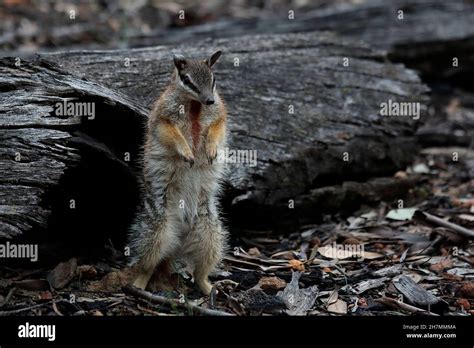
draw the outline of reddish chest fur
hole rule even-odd
[[[201,103],[200,103],[196,101],[191,101],[190,110],[189,115],[191,123],[191,134],[193,142],[193,151],[197,150],[199,144],[200,138],[201,126],[199,118],[200,118],[201,108]]]

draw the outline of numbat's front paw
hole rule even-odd
[[[194,163],[194,157],[183,157],[184,161],[188,163],[189,163],[190,167],[193,167]]]
[[[217,145],[213,144],[207,144],[206,147],[206,153],[208,160],[209,163],[212,165],[217,156]]]
[[[181,152],[180,153],[181,158],[186,162],[189,163],[189,164],[191,168],[194,164],[194,160],[195,162],[194,156],[191,150],[189,149],[187,149]]]

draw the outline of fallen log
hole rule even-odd
[[[271,225],[279,222],[274,217],[276,210],[288,210],[288,202],[313,189],[352,180],[363,180],[376,176],[392,174],[410,162],[416,150],[415,132],[419,122],[412,117],[380,116],[381,105],[390,101],[419,103],[421,121],[426,116],[427,90],[416,74],[400,65],[385,62],[383,54],[360,44],[342,40],[331,35],[312,32],[300,34],[247,36],[232,40],[203,41],[171,50],[165,47],[114,51],[85,51],[45,54],[41,57],[58,64],[61,69],[42,61],[22,64],[17,68],[13,59],[0,60],[0,129],[18,144],[9,145],[2,139],[1,165],[8,172],[21,167],[22,172],[2,179],[0,183],[2,212],[1,220],[4,237],[13,237],[35,226],[44,227],[53,223],[58,231],[64,231],[67,221],[76,223],[78,232],[89,229],[123,236],[136,204],[137,189],[134,175],[141,143],[146,110],[169,79],[172,52],[180,52],[188,56],[202,57],[217,46],[225,52],[216,70],[219,89],[229,108],[229,150],[257,151],[256,163],[230,163],[224,199],[225,207],[231,214],[231,223],[253,223],[246,218],[253,212],[271,212],[257,217],[261,222]],[[14,149],[22,144],[27,149],[37,149],[36,145],[19,139],[11,132],[39,133],[40,141],[54,130],[66,139],[60,171],[48,181],[43,176],[25,189],[42,188],[35,195],[38,203],[18,204],[20,188],[11,189],[21,184],[39,170],[15,161]],[[96,107],[95,117],[54,116],[55,104],[69,98],[82,102],[94,102]],[[15,220],[20,208],[31,205],[51,213],[35,224],[33,213],[29,214],[28,226]],[[37,167],[47,173],[52,169],[46,164],[54,158],[52,151],[43,151],[37,156],[45,162]],[[73,152],[79,154],[78,165],[69,164]],[[71,199],[82,196],[75,209],[70,209]]]
[[[415,74],[401,66],[382,62],[384,55],[361,44],[334,38],[331,34],[311,33],[245,37],[229,40],[202,41],[171,50],[166,47],[116,51],[55,53],[42,55],[47,59],[52,60],[67,70],[76,72],[112,89],[121,91],[148,107],[168,81],[171,53],[178,52],[191,56],[203,56],[213,47],[219,47],[225,52],[216,70],[220,91],[227,103],[230,116],[230,148],[237,150],[257,150],[258,164],[254,167],[230,163],[228,193],[226,197],[241,221],[252,212],[262,212],[262,206],[266,206],[272,217],[278,208],[288,211],[288,201],[310,189],[339,183],[345,180],[364,180],[370,177],[391,174],[397,169],[403,168],[411,159],[415,148],[413,133],[419,123],[407,117],[379,117],[380,105],[390,99],[402,101],[420,101],[423,108],[427,100],[423,95],[426,90]],[[344,66],[345,57],[349,62],[349,66]]]
[[[0,60],[0,169],[2,174],[0,178],[0,239],[10,239],[21,236],[33,240],[69,241],[72,246],[83,246],[81,241],[92,247],[97,240],[115,230],[119,230],[121,235],[131,216],[129,204],[137,200],[137,187],[136,180],[124,158],[126,153],[137,156],[145,110],[126,97],[94,83],[77,78],[44,61],[28,62],[5,58]],[[94,117],[83,117],[75,113],[71,115],[59,107],[69,105],[94,105]],[[22,234],[29,232],[28,237]],[[47,249],[46,255],[51,254]]]

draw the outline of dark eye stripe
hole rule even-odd
[[[188,79],[190,78],[184,79],[185,75],[180,75],[180,78],[182,82],[194,91],[194,92],[199,93],[199,89]]]
[[[190,82],[191,83],[187,84],[194,92],[199,93],[199,89],[193,84]]]
[[[216,83],[215,77],[213,77],[212,89],[213,88],[215,87],[215,83]]]

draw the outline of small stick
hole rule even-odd
[[[431,316],[439,316],[438,314],[428,311],[422,309],[391,298],[385,296],[379,299],[375,299],[375,302],[377,302],[388,306],[397,309],[401,309],[407,311],[411,313],[416,313],[425,314]]]
[[[0,308],[6,305],[10,300],[14,293],[16,289],[16,287],[12,287],[9,291],[7,295],[2,303],[0,303]]]
[[[178,300],[174,299],[170,299],[162,296],[155,295],[147,291],[142,290],[135,287],[129,286],[125,286],[123,289],[124,293],[140,298],[147,300],[152,303],[170,306],[177,306],[191,311],[194,313],[198,313],[203,315],[216,316],[234,316],[232,314],[222,311],[203,308],[188,302],[182,303]]]
[[[30,310],[42,307],[48,305],[52,303],[52,301],[47,302],[43,303],[42,303],[27,307],[17,309],[8,311],[0,311],[0,316],[7,316],[17,314]]]
[[[54,303],[53,301],[52,306],[52,307],[55,313],[59,316],[64,316],[59,310],[55,301]]]
[[[462,235],[469,238],[474,238],[474,232],[461,226],[444,220],[428,213],[417,210],[414,215],[415,219],[418,219],[424,222],[428,222],[449,229]]]
[[[6,311],[0,311],[0,316],[6,316],[18,314],[26,311],[36,309],[45,306],[50,305],[54,305],[60,303],[69,303],[69,301],[65,299],[61,299],[56,301],[55,300],[51,300],[46,302],[37,304],[30,306],[12,310]]]

